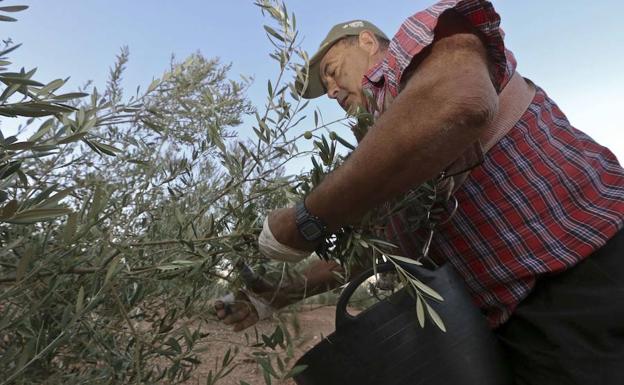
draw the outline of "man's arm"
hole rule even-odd
[[[344,274],[342,267],[337,263],[333,261],[314,260],[302,272],[278,289],[277,292],[269,293],[264,293],[263,297],[268,300],[272,299],[271,306],[277,309],[282,308],[307,298],[326,292],[335,288],[344,283],[338,276],[338,274]]]
[[[344,283],[337,277],[337,273],[344,274],[343,268],[335,261],[325,261],[317,260],[309,264],[297,279],[290,281],[276,291],[272,290],[266,292],[253,294],[265,300],[273,309],[279,309],[312,296],[326,292]],[[258,320],[258,314],[244,292],[238,292],[235,298],[235,303],[229,305],[229,311],[223,302],[219,301],[215,302],[215,309],[218,318],[228,325],[232,325],[234,331],[240,331],[255,324]],[[363,266],[354,266],[352,273],[356,274],[363,270]]]
[[[462,23],[454,23],[451,17],[446,19],[447,27],[442,17],[437,37],[424,57],[419,58],[420,62],[402,91],[369,132],[345,163],[326,178],[306,199],[306,205],[311,213],[325,219],[331,232],[346,224],[353,223],[369,210],[434,177],[451,163],[471,144],[478,139],[497,111],[498,97],[490,77],[486,50],[480,38]],[[275,210],[269,217],[269,224],[277,240],[289,246],[301,249],[314,249],[315,245],[305,241],[296,230],[294,209]]]

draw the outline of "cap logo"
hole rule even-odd
[[[341,27],[344,29],[351,28],[357,28],[364,27],[364,22],[362,21],[353,21],[353,22],[345,24]]]

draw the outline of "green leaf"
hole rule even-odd
[[[154,79],[150,84],[147,89],[146,93],[150,93],[156,89],[160,83],[160,79]]]
[[[15,76],[1,75],[0,76],[0,81],[1,81],[8,85],[15,84],[27,85],[34,86],[38,86],[40,87],[45,86],[41,83],[27,78]],[[1,19],[2,15],[0,15]]]
[[[73,107],[61,104],[53,104],[42,102],[26,102],[24,103],[17,103],[4,105],[0,106],[0,113],[9,116],[39,117],[52,115],[56,113],[62,113],[74,111]]]
[[[49,119],[42,123],[38,131],[34,134],[27,140],[30,142],[35,142],[44,136],[50,129],[54,123],[54,119]]]
[[[4,102],[5,101],[22,87],[22,86],[18,84],[14,84],[9,87],[6,88],[0,96],[0,101]]]
[[[55,183],[45,188],[41,187],[43,188],[41,192],[29,202],[31,206],[35,206],[37,205],[47,198],[54,192],[55,192],[58,185],[59,184]]]
[[[15,45],[5,50],[0,52],[0,57],[1,57],[15,50],[21,46],[22,45],[21,43],[16,45]]]
[[[424,327],[425,323],[425,319],[424,308],[421,297],[420,295],[417,295],[416,308],[417,317],[419,324],[421,328]]]
[[[116,156],[116,152],[117,153],[122,151],[112,146],[102,143],[90,140],[89,142],[99,150],[103,153],[110,156]]]
[[[28,180],[26,174],[20,169],[18,169],[17,168],[16,173],[20,181],[24,187],[28,186]]]
[[[419,261],[401,256],[388,254],[385,254],[385,256],[391,259],[410,264],[418,265],[418,266],[422,265]]]
[[[84,288],[85,287],[81,286],[78,293],[76,305],[75,310],[76,314],[77,314],[81,313],[84,307],[84,296],[85,298]]]
[[[180,354],[182,350],[182,349],[179,343],[174,337],[170,337],[167,341],[167,344],[172,347],[174,351],[178,354]]]
[[[21,257],[16,269],[16,279],[18,282],[21,281],[32,258],[34,254],[33,249],[31,248],[27,248]]]
[[[351,150],[355,150],[355,146],[350,143],[338,135],[334,132],[334,139],[336,140],[344,146]]]
[[[223,358],[222,363],[222,367],[224,368],[228,366],[229,362],[229,360],[231,352],[231,348],[229,348]]]
[[[184,225],[184,217],[178,207],[177,206],[174,210],[174,214],[177,222],[178,222],[179,225]]]
[[[5,179],[20,169],[21,165],[21,162],[17,161],[13,161],[1,168],[0,169],[0,179]]]
[[[301,373],[306,369],[307,369],[308,365],[298,365],[294,367],[288,372],[288,373],[285,378],[291,378]]]
[[[0,15],[0,21],[13,22],[17,21],[17,19],[3,15]]]
[[[423,283],[417,279],[411,279],[411,282],[422,292],[439,301],[444,301],[443,297],[433,289]]]
[[[285,42],[285,39],[279,33],[269,26],[265,25],[264,24],[264,28],[268,34],[269,33],[272,36],[279,40],[283,42]]]
[[[262,368],[264,372],[269,374],[277,378],[278,376],[271,364],[269,359],[267,358],[262,357],[258,357],[257,361],[258,363]]]
[[[54,219],[60,216],[66,215],[72,212],[70,209],[64,208],[59,207],[57,208],[37,208],[29,209],[19,212],[12,217],[3,220],[6,222],[17,224],[27,224],[50,220]]]
[[[68,215],[68,217],[65,226],[63,230],[63,241],[67,244],[69,244],[73,239],[76,233],[77,229],[77,222],[78,216],[76,213],[72,213]]]
[[[432,320],[438,327],[438,328],[444,332],[446,332],[446,329],[444,324],[442,320],[436,311],[428,304],[426,304],[427,310]]]
[[[28,6],[20,5],[16,6],[8,6],[0,7],[0,11],[7,12],[17,12],[25,10],[29,8]]]
[[[42,95],[47,95],[51,93],[52,93],[65,84],[65,81],[62,79],[55,79],[43,87],[36,91],[37,94],[41,96]]]
[[[104,281],[104,285],[105,285],[109,282],[113,275],[117,266],[120,262],[121,256],[119,256],[115,258],[111,262],[107,270],[107,272]]]
[[[37,207],[42,208],[48,208],[53,205],[58,203],[60,201],[66,197],[72,192],[73,192],[73,188],[70,188],[62,190],[61,191],[43,201],[41,204],[37,205]]]
[[[40,145],[32,148],[32,151],[39,152],[49,152],[57,149],[57,146],[55,145]]]
[[[85,131],[84,132],[80,132],[72,134],[58,141],[57,144],[65,144],[77,141],[82,139],[89,133]]]
[[[88,214],[88,218],[92,220],[96,220],[98,215],[104,207],[106,203],[107,197],[106,191],[104,189],[99,183],[95,189],[91,203],[91,206]]]
[[[58,95],[53,97],[53,100],[57,102],[62,101],[66,101],[84,97],[88,96],[90,94],[79,92],[71,92],[73,93],[69,93]]]
[[[5,205],[2,210],[0,215],[0,219],[8,218],[12,217],[17,210],[18,208],[18,204],[17,200],[13,199],[6,204]]]
[[[15,151],[18,150],[25,150],[29,149],[34,146],[34,142],[25,141],[23,142],[17,142],[7,146],[7,149]]]

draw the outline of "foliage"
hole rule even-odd
[[[6,374],[0,383],[179,383],[188,380],[199,363],[198,355],[211,338],[202,328],[204,320],[211,317],[210,306],[214,297],[244,285],[239,269],[242,261],[279,283],[291,271],[285,264],[271,263],[259,257],[256,241],[264,217],[271,209],[289,205],[322,181],[323,177],[344,162],[345,156],[339,145],[353,150],[354,146],[328,129],[315,111],[313,129],[299,134],[298,126],[306,120],[307,103],[295,92],[294,79],[306,84],[307,54],[300,48],[295,18],[280,1],[262,0],[256,4],[273,21],[264,28],[275,50],[270,54],[280,68],[274,80],[267,82],[267,101],[263,110],[254,109],[244,96],[249,80],[229,80],[228,66],[197,53],[180,62],[172,58],[170,69],[143,90],[125,98],[121,80],[130,52],[124,47],[118,56],[103,93],[94,87],[86,92],[59,92],[67,80],[57,79],[46,84],[33,80],[35,71],[8,72],[6,56],[19,46],[8,43],[0,54],[0,114],[7,118],[26,117],[20,133],[33,132],[26,140],[0,137],[0,372]],[[383,258],[400,260],[392,246],[378,237],[379,220],[385,217],[378,212],[366,217],[361,226],[344,229],[332,242],[323,257],[339,260],[349,272],[350,265]],[[294,336],[282,322],[271,335],[257,335],[249,340],[267,382],[291,376],[303,368],[291,368]],[[410,204],[420,209],[417,219],[428,213],[436,198],[431,186],[412,192]],[[214,384],[231,372],[237,350],[233,348],[220,360],[206,382]],[[312,155],[312,171],[304,175],[287,175],[284,166],[297,157]],[[353,131],[359,139],[374,120],[369,112],[361,112],[352,124]],[[411,283],[419,300],[437,296],[414,278],[402,274],[403,279]],[[256,119],[249,137],[234,129],[250,119]],[[314,151],[299,151],[304,138],[314,138]],[[24,10],[18,6],[0,8],[0,12]],[[405,199],[389,209],[392,213],[405,205]],[[424,196],[431,201],[424,205],[414,203]]]

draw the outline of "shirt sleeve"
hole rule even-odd
[[[516,61],[511,52],[504,47],[504,33],[500,27],[500,17],[490,2],[483,0],[444,0],[422,11],[417,13],[405,20],[391,41],[383,66],[387,88],[395,98],[398,94],[402,75],[412,61],[412,59],[434,41],[434,32],[440,16],[446,11],[452,9],[467,19],[470,24],[482,33],[492,66],[494,86],[498,92],[502,90],[515,71]]]

